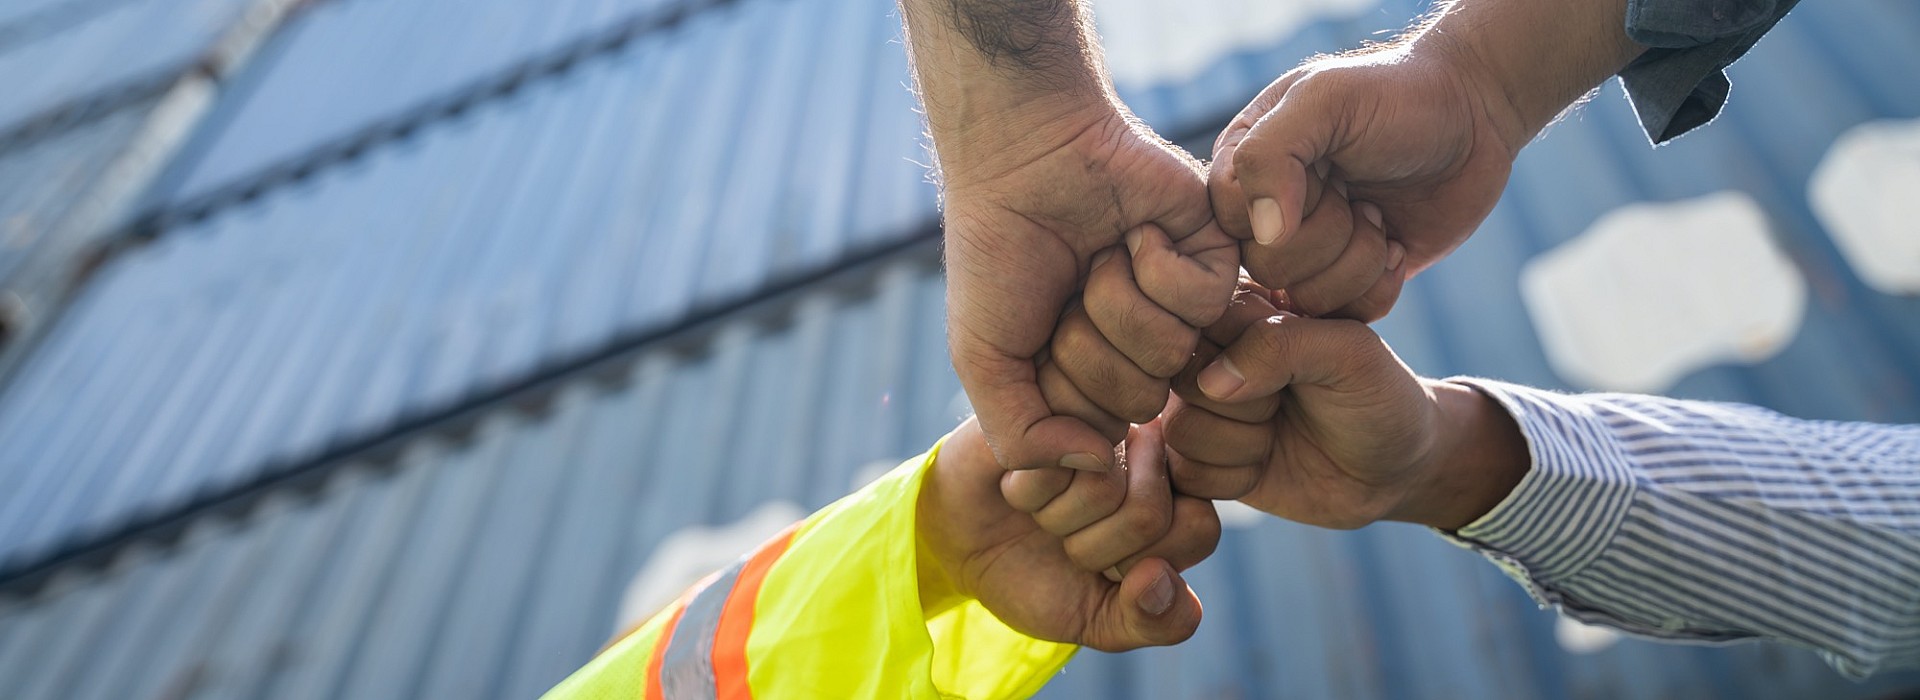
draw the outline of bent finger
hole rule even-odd
[[[1389,241],[1388,270],[1364,293],[1352,302],[1326,316],[1330,318],[1343,318],[1369,323],[1384,317],[1391,311],[1407,280],[1407,267],[1404,263],[1405,257],[1404,250],[1397,241]]]
[[[1353,205],[1352,232],[1346,247],[1330,265],[1307,278],[1294,282],[1284,288],[1294,308],[1303,315],[1322,316],[1353,303],[1374,286],[1387,272],[1389,246],[1379,225],[1380,209],[1371,203],[1363,202]]]
[[[1171,377],[1185,367],[1199,338],[1199,330],[1157,303],[1141,291],[1135,278],[1131,258],[1126,252],[1114,252],[1097,260],[1088,280],[1083,297],[1083,305],[1100,334],[1137,366],[1150,375],[1163,378]]]
[[[1169,532],[1159,541],[1149,546],[1143,551],[1121,562],[1117,567],[1122,572],[1129,572],[1143,560],[1153,558],[1166,561],[1179,571],[1184,572],[1211,556],[1217,548],[1221,533],[1221,523],[1212,500],[1186,495],[1175,494],[1173,498],[1173,524]]]
[[[1142,292],[1157,305],[1195,327],[1208,326],[1220,317],[1233,291],[1240,265],[1238,244],[1216,225],[1210,224],[1177,242],[1173,241],[1158,226],[1141,226],[1127,233],[1126,238],[1135,277]]]
[[[1111,514],[1063,538],[1064,549],[1069,559],[1084,570],[1095,572],[1105,571],[1164,537],[1172,526],[1171,486],[1168,480],[1165,463],[1165,453],[1159,426],[1150,424],[1136,427],[1127,444],[1125,468],[1118,470],[1125,474],[1125,497]]]
[[[1101,474],[1097,472],[1090,472],[1054,467],[1045,467],[1036,469],[1010,470],[1003,473],[1000,482],[1002,495],[1012,507],[1026,513],[1034,513],[1044,508],[1067,490],[1077,474]]]
[[[1083,307],[1074,307],[1060,320],[1051,348],[1051,359],[1086,399],[1106,413],[1133,423],[1148,422],[1158,415],[1165,403],[1169,388],[1168,379],[1153,376],[1137,366],[1123,353],[1113,346],[1094,324]]]
[[[1128,422],[1105,411],[1084,395],[1051,357],[1042,360],[1037,368],[1038,382],[1049,409],[1056,415],[1064,415],[1079,419],[1098,431],[1110,449],[1125,440],[1129,426]]]
[[[1064,538],[1080,531],[1092,524],[1110,516],[1121,507],[1127,496],[1127,467],[1121,466],[1107,472],[1074,472],[1070,483],[1064,490],[1033,514],[1034,520],[1048,533]]]
[[[1258,486],[1261,475],[1260,467],[1247,465],[1237,466],[1223,466],[1200,462],[1187,458],[1176,450],[1169,449],[1169,475],[1174,487],[1179,493],[1209,500],[1236,500],[1250,494]]]
[[[1285,289],[1300,281],[1309,279],[1329,268],[1348,247],[1354,231],[1354,217],[1345,195],[1344,184],[1336,182],[1336,186],[1323,189],[1316,208],[1301,222],[1298,233],[1275,245],[1246,244],[1242,246],[1243,265],[1252,279],[1268,289]]]

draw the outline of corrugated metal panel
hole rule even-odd
[[[463,117],[423,123],[415,140],[388,146],[165,238],[110,267],[0,405],[0,463],[34,465],[56,458],[66,469],[13,468],[12,519],[0,523],[0,559],[15,563],[262,474],[407,417],[431,412],[623,334],[673,321],[701,303],[749,292],[774,275],[830,265],[848,250],[916,234],[932,213],[932,191],[921,181],[903,61],[884,3],[758,0],[708,9],[683,25],[642,37],[629,49],[476,106]],[[1522,156],[1506,200],[1462,252],[1411,286],[1404,309],[1383,323],[1416,367],[1557,386],[1513,283],[1520,264],[1620,205],[1738,188],[1767,204],[1796,257],[1824,291],[1795,343],[1757,368],[1706,369],[1674,388],[1683,395],[1758,401],[1800,415],[1898,420],[1920,417],[1918,302],[1866,290],[1846,267],[1805,204],[1806,174],[1835,133],[1869,118],[1920,115],[1920,96],[1901,89],[1902,66],[1920,68],[1915,51],[1890,49],[1875,63],[1821,34],[1847,17],[1881,9],[1882,0],[1845,0],[1803,9],[1735,71],[1740,91],[1729,114],[1713,127],[1658,151],[1645,148],[1621,99],[1599,99]],[[1316,24],[1266,50],[1229,55],[1187,87],[1128,87],[1128,93],[1169,132],[1193,131],[1301,55],[1336,48],[1398,19],[1370,16]],[[264,91],[244,100],[237,135],[253,111],[330,105]],[[296,39],[262,86],[306,85]],[[1825,367],[1843,350],[1851,360],[1815,387],[1791,379],[1798,367]],[[1471,309],[1489,328],[1471,335],[1444,330],[1456,309]],[[1775,102],[1824,105],[1801,113],[1757,107]],[[103,441],[78,428],[96,421],[113,429]],[[295,32],[346,19],[310,15]],[[1883,30],[1913,13],[1877,13]],[[1822,100],[1786,98],[1803,83]],[[327,129],[288,122],[292,135]]]
[[[786,499],[814,509],[845,491],[861,464],[911,455],[951,426],[956,381],[940,353],[943,286],[926,257],[884,268],[866,292],[816,291],[794,301],[784,318],[735,321],[694,350],[647,353],[617,387],[580,382],[562,391],[546,414],[495,413],[464,442],[423,439],[387,468],[352,466],[318,494],[272,497],[242,522],[212,521],[193,526],[175,552],[130,552],[112,576],[67,584],[61,593],[0,608],[0,673],[21,698],[125,697],[135,691],[175,697],[530,698],[583,662],[612,631],[611,612],[627,580],[667,534],[688,525],[726,523],[767,499]],[[1045,697],[1177,697],[1424,698],[1497,697],[1868,697],[1916,677],[1892,677],[1859,687],[1824,670],[1810,654],[1767,646],[1706,649],[1628,641],[1592,655],[1570,656],[1551,642],[1551,618],[1479,558],[1409,526],[1340,533],[1270,522],[1227,533],[1219,555],[1192,576],[1210,606],[1200,634],[1186,646],[1125,655],[1084,654],[1047,690]]]
[[[469,404],[487,390],[700,314],[799,270],[838,268],[851,252],[926,235],[934,200],[921,178],[903,62],[886,2],[749,0],[715,10],[466,110],[213,216],[110,263],[0,400],[0,563],[15,566],[425,415]],[[114,696],[131,687],[210,697],[531,696],[580,663],[606,635],[621,585],[664,535],[688,524],[726,522],[773,498],[817,506],[842,492],[857,466],[910,453],[950,425],[955,384],[944,362],[938,287],[922,268],[901,267],[870,304],[804,288],[790,327],[726,329],[693,353],[650,351],[625,389],[569,388],[549,418],[491,415],[469,445],[415,439],[389,473],[349,463],[317,499],[274,494],[237,525],[202,517],[179,548],[135,546],[103,576],[79,574],[36,601],[0,604],[0,679],[19,679],[24,697]],[[1415,368],[1565,387],[1540,346],[1514,280],[1523,264],[1621,206],[1737,189],[1759,200],[1816,293],[1794,342],[1765,363],[1697,370],[1672,388],[1679,395],[1745,400],[1812,417],[1920,421],[1920,300],[1872,292],[1847,267],[1807,205],[1807,176],[1837,134],[1868,119],[1919,117],[1920,11],[1894,0],[1836,0],[1805,5],[1736,69],[1733,105],[1720,122],[1667,148],[1648,150],[1622,101],[1607,94],[1524,154],[1504,202],[1470,243],[1411,286],[1382,330]],[[1336,535],[1269,521],[1227,534],[1220,557],[1196,573],[1213,617],[1191,646],[1117,657],[1087,654],[1049,691],[1057,696],[1560,697],[1790,697],[1868,695],[1914,677],[1847,686],[1806,654],[1758,645],[1720,651],[1624,643],[1595,655],[1568,656],[1554,644],[1550,621],[1487,565],[1406,527]],[[570,4],[525,22],[516,7],[340,3],[310,16],[210,123],[206,156],[182,181],[186,192],[242,174],[415,103],[634,9]],[[1388,1],[1383,12],[1308,24],[1302,32],[1228,55],[1180,84],[1122,86],[1137,111],[1168,133],[1203,133],[1300,56],[1344,47],[1405,20],[1416,8]],[[349,36],[367,51],[338,51]]]
[[[173,77],[198,57],[219,33],[232,25],[249,0],[132,0],[125,2],[91,2],[80,0],[67,7],[55,6],[38,10],[50,15],[62,12],[75,13],[73,19],[40,25],[22,25],[21,33],[43,27],[52,34],[13,37],[0,49],[0,84],[8,85],[8,99],[0,105],[0,134],[58,108],[70,108],[85,100],[111,97],[105,93],[135,88],[136,84]]]
[[[125,255],[103,272],[0,401],[0,463],[17,486],[0,493],[0,559],[34,556],[77,534],[96,533],[319,452],[346,437],[376,432],[406,417],[438,410],[560,359],[593,351],[621,334],[679,321],[693,309],[754,290],[771,278],[832,266],[848,253],[928,233],[934,195],[914,163],[916,124],[890,17],[874,5],[800,0],[717,10],[614,59],[592,63],[353,163]],[[713,85],[749,85],[749,76],[786,89],[714,90]]]
[[[100,119],[23,147],[0,152],[0,284],[10,279],[26,259],[69,214],[139,129],[150,110],[151,102],[122,109]]]
[[[199,193],[352,133],[355,129],[402,114],[447,95],[457,93],[475,81],[509,69],[533,55],[585,39],[618,20],[673,6],[718,4],[701,0],[568,0],[561,2],[429,0],[405,3],[337,1],[313,7],[304,19],[289,28],[270,68],[272,79],[258,84],[253,94],[229,104],[224,127],[201,162],[180,183],[182,193]]]

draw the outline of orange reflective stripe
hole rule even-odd
[[[766,543],[747,560],[721,612],[717,627],[712,657],[717,700],[751,700],[752,694],[748,681],[747,639],[752,629],[756,600],[767,573],[773,565],[787,550],[801,523],[795,523]]]
[[[660,681],[660,673],[665,652],[678,626],[680,619],[685,612],[684,599],[675,602],[675,609],[668,620],[649,655],[649,660],[643,677],[646,687],[645,700],[664,700],[664,690]]]

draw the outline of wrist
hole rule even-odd
[[[1124,121],[1124,110],[1108,78],[1093,34],[1091,13],[1084,0],[1025,0],[1015,3],[968,0],[900,0],[915,82],[945,182],[979,179],[974,171],[993,171],[999,161],[1037,158],[1073,140],[1077,135],[1108,120]]]
[[[942,187],[949,195],[982,185],[993,189],[994,181],[1030,165],[1068,153],[1090,163],[1107,161],[1135,128],[1125,111],[1116,102],[1083,100],[1073,96],[1051,96],[992,109],[970,118],[942,119],[931,116],[937,110],[929,105],[929,130]]]
[[[1422,379],[1433,401],[1437,438],[1416,469],[1421,476],[1396,519],[1450,531],[1457,530],[1483,517],[1511,494],[1532,466],[1524,436],[1515,421],[1496,401],[1469,386],[1445,381]]]
[[[939,507],[954,498],[953,490],[964,487],[968,476],[985,470],[1000,471],[976,422],[970,418],[947,436],[922,482],[915,506],[916,575],[923,614],[930,618],[973,597],[961,573],[964,555],[960,541],[948,531],[954,520],[953,514]]]
[[[1415,50],[1432,52],[1456,74],[1469,81],[1495,131],[1515,152],[1582,98],[1645,51],[1625,33],[1626,0],[1534,0],[1507,2],[1496,0],[1467,0],[1449,4],[1413,39]]]

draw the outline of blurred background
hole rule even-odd
[[[0,3],[0,586],[0,698],[531,698],[583,663],[618,628],[791,518],[821,506],[931,443],[968,410],[945,354],[936,205],[892,3],[882,0],[5,0]],[[1626,390],[1755,403],[1807,418],[1920,422],[1920,6],[1908,0],[1805,2],[1732,71],[1734,94],[1722,119],[1666,148],[1649,148],[1615,83],[1522,155],[1502,205],[1461,251],[1411,284],[1381,332],[1425,375],[1474,374],[1569,390]],[[1720,648],[1654,645],[1559,621],[1479,558],[1409,526],[1320,532],[1228,508],[1220,554],[1192,574],[1210,615],[1191,644],[1122,655],[1083,653],[1043,694],[1053,698],[1890,698],[1920,686],[1911,672],[1851,684],[1804,650],[1762,643]],[[1097,18],[1122,95],[1149,124],[1203,156],[1224,121],[1267,82],[1305,57],[1380,38],[1424,9],[1410,0],[1098,0]]]

